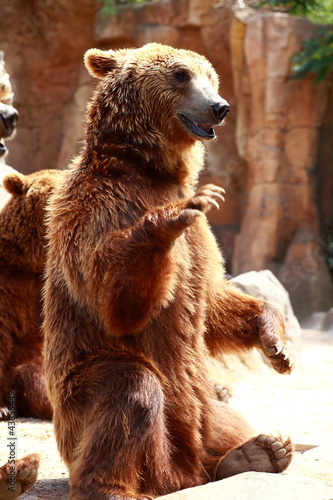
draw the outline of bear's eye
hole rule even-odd
[[[174,76],[178,81],[183,82],[189,82],[191,77],[189,72],[185,69],[178,69],[174,72]]]

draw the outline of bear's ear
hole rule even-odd
[[[118,66],[117,58],[114,51],[111,50],[105,51],[97,49],[89,49],[84,56],[84,61],[88,71],[93,77],[102,78],[109,72],[110,72],[117,68]]]
[[[26,192],[27,192],[28,186],[24,175],[16,173],[12,173],[4,177],[3,181],[3,185],[6,190],[13,195],[20,195]]]

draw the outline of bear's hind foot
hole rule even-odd
[[[272,436],[260,435],[236,449],[230,451],[225,457],[220,460],[215,469],[215,480],[220,480],[241,473],[251,471],[277,473],[281,472],[287,468],[291,462],[293,449],[292,444],[289,438],[284,440]]]
[[[11,464],[7,463],[0,468],[0,500],[13,500],[33,486],[37,479],[40,459],[38,455],[32,454],[15,462],[15,470],[13,471]]]

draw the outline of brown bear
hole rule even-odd
[[[285,345],[283,319],[273,305],[238,292],[224,277],[223,260],[204,214],[223,197],[223,189],[210,184],[195,190],[204,155],[203,141],[215,139],[214,126],[222,123],[229,109],[228,103],[219,96],[217,75],[208,61],[198,54],[157,44],[149,44],[141,48],[104,51],[92,49],[86,53],[85,62],[90,73],[101,81],[88,110],[85,142],[81,155],[74,160],[63,181],[51,197],[48,218],[49,249],[46,270],[44,317],[45,347],[45,371],[59,450],[70,470],[70,500],[146,499],[246,471],[281,472],[291,463],[291,440],[256,434],[244,419],[225,404],[216,400],[206,372],[206,353],[237,352],[255,347],[262,349],[278,373],[290,373],[292,362]]]
[[[45,226],[44,221],[46,200],[61,176],[60,170],[45,170],[29,175],[25,175],[14,172],[4,177],[3,186],[11,195],[0,213],[0,293],[1,343],[2,347],[0,357],[0,419],[8,416],[7,394],[11,391],[15,391],[15,408],[16,416],[35,417],[48,419],[52,418],[52,410],[47,396],[42,366],[41,295],[46,254]]]
[[[41,292],[46,254],[45,247],[45,235],[44,212],[46,201],[56,183],[60,178],[60,171],[48,170],[25,176],[5,165],[6,170],[9,174],[4,177],[3,184],[10,196],[0,213],[0,312],[1,324],[0,385],[0,418],[13,418],[19,416],[30,416],[49,419],[53,416],[47,395],[42,365],[41,300]],[[36,482],[39,465],[39,455],[31,454],[19,460],[8,460],[0,469],[0,499],[5,500],[13,500],[30,488]],[[9,421],[8,428],[10,433],[12,428]],[[7,405],[8,394],[11,403]]]

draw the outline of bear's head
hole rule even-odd
[[[3,266],[13,268],[22,269],[38,274],[42,273],[45,265],[46,255],[45,225],[44,221],[46,204],[53,189],[60,181],[62,177],[61,171],[55,170],[44,170],[29,175],[25,175],[14,172],[3,178],[3,186],[11,195],[8,201],[0,212],[0,259]]]
[[[191,51],[175,49],[171,47],[155,43],[150,43],[140,48],[103,51],[96,49],[89,49],[85,55],[85,65],[92,76],[102,79],[99,88],[90,108],[87,131],[90,136],[100,137],[104,133],[114,137],[117,133],[129,142],[132,141],[143,144],[148,141],[155,144],[159,136],[174,144],[193,144],[196,140],[203,141],[214,139],[215,135],[213,127],[222,123],[229,109],[229,104],[218,95],[218,77],[212,66],[205,57]],[[89,131],[89,122],[94,124]]]

